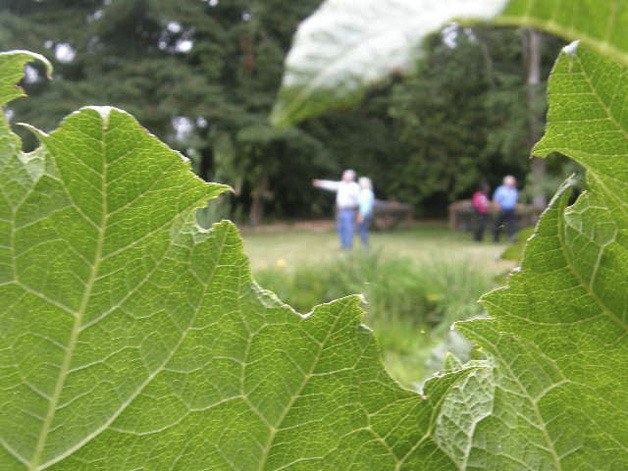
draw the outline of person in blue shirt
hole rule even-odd
[[[363,248],[368,248],[369,244],[369,231],[373,217],[374,195],[371,181],[368,177],[360,177],[358,181],[360,189],[358,200],[358,213],[357,220],[361,243]]]
[[[510,240],[514,242],[515,228],[515,211],[518,198],[518,191],[516,187],[516,179],[512,175],[508,175],[503,179],[503,184],[496,189],[493,195],[493,202],[496,207],[498,213],[496,218],[493,236],[494,242],[499,242],[500,233],[502,228],[505,227]]]

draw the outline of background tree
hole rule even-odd
[[[533,100],[527,100],[529,89],[526,80],[526,33],[521,30],[481,27],[471,29],[453,25],[427,40],[425,60],[420,61],[415,76],[393,87],[389,111],[394,118],[400,139],[410,152],[406,161],[398,161],[398,176],[406,198],[414,197],[414,202],[442,210],[447,203],[470,194],[481,180],[487,180],[494,188],[506,173],[514,174],[522,183],[530,171],[531,123],[540,132],[545,104],[541,94],[536,93],[546,85],[540,78],[548,76],[552,58],[560,48],[560,42],[550,38],[546,40],[544,50],[538,49],[538,79]]]
[[[329,215],[334,201],[330,195],[312,190],[308,182],[314,177],[338,178],[342,169],[350,167],[373,179],[378,197],[413,203],[419,215],[443,215],[449,202],[468,195],[482,177],[495,186],[506,172],[515,174],[522,182],[529,172],[530,120],[545,108],[541,99],[527,108],[526,67],[526,35],[520,31],[483,27],[473,28],[450,27],[428,40],[426,60],[407,82],[395,77],[378,85],[359,106],[339,109],[285,132],[272,129],[267,120],[280,82],[284,59],[297,23],[317,7],[320,0],[289,2],[282,0],[210,0],[206,1],[146,0],[5,0],[0,6],[0,47],[30,49],[50,57],[55,63],[54,81],[45,80],[41,69],[28,65],[26,84],[31,100],[19,100],[11,105],[15,120],[30,122],[43,129],[52,129],[64,115],[85,104],[109,103],[132,112],[152,132],[189,157],[200,178],[231,184],[236,193],[223,197],[202,216],[204,225],[223,216],[258,224],[268,212],[272,217],[287,218]],[[546,77],[559,42],[545,37],[541,50],[541,77]],[[551,163],[550,175],[562,170],[561,164]],[[35,145],[31,134],[22,133],[29,146]]]
[[[250,218],[255,223],[261,218],[259,199],[278,171],[290,174],[304,166],[286,153],[305,149],[309,156],[323,148],[306,132],[277,133],[268,126],[268,117],[280,81],[284,56],[298,22],[318,5],[318,0],[287,3],[281,1],[213,0],[206,1],[132,0],[121,2],[90,0],[5,1],[4,1],[0,14],[0,44],[4,49],[25,48],[44,54],[55,62],[55,81],[43,81],[42,72],[31,67],[26,86],[33,100],[17,102],[13,108],[16,119],[28,121],[44,129],[50,129],[66,114],[85,104],[108,103],[130,111],[150,130],[192,159],[196,171],[203,179],[212,179],[219,175],[241,191],[235,202],[245,208],[254,207],[258,213]],[[216,146],[228,142],[235,154],[230,162],[215,158]],[[311,164],[308,179],[326,166],[322,156],[307,159]],[[252,194],[255,202],[252,206],[247,200]],[[302,201],[295,201],[296,205],[307,205]]]
[[[394,86],[389,111],[394,118],[401,139],[409,149],[409,158],[402,162],[397,162],[398,168],[399,184],[408,199],[414,193],[414,203],[428,202],[441,208],[472,188],[492,163],[481,160],[481,153],[486,141],[486,112],[484,108],[484,96],[488,86],[481,50],[469,37],[472,31],[455,28],[448,31],[446,43],[441,35],[432,36],[428,44],[428,55],[412,79]]]
[[[527,79],[526,83],[527,87],[528,110],[529,142],[530,148],[541,139],[543,130],[542,119],[543,110],[541,107],[542,100],[541,89],[541,57],[542,37],[541,33],[533,29],[529,29],[524,36],[526,45]],[[545,193],[544,195],[543,187],[546,176],[546,161],[533,156],[531,164],[531,177],[530,182],[533,189],[533,203],[536,208],[544,208],[548,202]]]

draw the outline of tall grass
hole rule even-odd
[[[493,274],[464,260],[440,257],[419,263],[408,257],[385,257],[379,252],[369,253],[353,253],[340,256],[336,261],[318,265],[302,265],[290,269],[280,266],[256,271],[256,278],[260,285],[273,291],[282,299],[302,312],[307,312],[316,304],[329,301],[349,294],[364,293],[367,301],[365,323],[372,327],[384,354],[385,362],[391,375],[407,386],[419,383],[438,365],[434,360],[433,350],[439,345],[445,345],[447,333],[452,323],[481,313],[481,308],[477,303],[478,298],[493,287]]]

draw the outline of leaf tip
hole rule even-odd
[[[44,56],[38,53],[33,52],[25,50],[11,50],[13,51],[0,52],[0,56],[23,56],[24,60],[23,63],[25,64],[29,62],[39,62],[43,64],[45,68],[47,78],[52,78],[53,67],[50,61]]]
[[[90,105],[92,106],[87,106],[82,109],[92,110],[99,114],[104,122],[108,120],[110,116],[112,111],[118,111],[124,113],[124,111],[116,109],[115,107],[107,106],[100,106]]]
[[[228,192],[232,194],[236,194],[234,190],[231,186],[224,184],[212,182],[206,183],[210,186],[210,190],[209,199],[213,199],[223,194]]]
[[[271,112],[269,119],[271,126],[277,129],[284,129],[286,128],[291,124],[287,118],[282,106],[276,105]]]
[[[29,131],[36,137],[40,140],[41,140],[45,139],[48,135],[48,134],[32,125],[22,122],[17,122],[16,125],[23,128],[28,130]]]
[[[562,48],[562,52],[567,54],[571,56],[575,56],[577,52],[579,44],[580,44],[580,40],[575,40]]]
[[[23,88],[18,85],[18,82],[25,76],[24,67],[27,63],[34,62],[39,62],[43,64],[45,68],[47,78],[51,78],[52,70],[52,65],[45,57],[39,54],[23,50],[12,50],[14,51],[0,52],[0,70],[2,74],[3,87],[6,87],[0,98],[0,104],[4,105],[10,101],[27,95]]]

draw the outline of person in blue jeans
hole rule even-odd
[[[357,220],[361,243],[363,248],[368,248],[369,244],[369,231],[373,218],[374,194],[371,181],[368,177],[360,177],[358,183],[360,190],[358,201],[358,213]]]
[[[514,241],[515,231],[515,211],[518,198],[518,191],[516,187],[516,180],[512,175],[508,175],[503,179],[503,184],[496,189],[493,196],[493,201],[498,212],[493,233],[493,238],[494,242],[499,242],[500,231],[504,226],[511,241]]]
[[[348,169],[343,172],[341,181],[322,180],[316,179],[312,181],[313,186],[324,190],[336,192],[336,209],[337,229],[341,247],[344,250],[351,250],[353,245],[354,228],[358,206],[358,201],[360,190],[359,186],[355,181],[356,175],[355,171]]]

